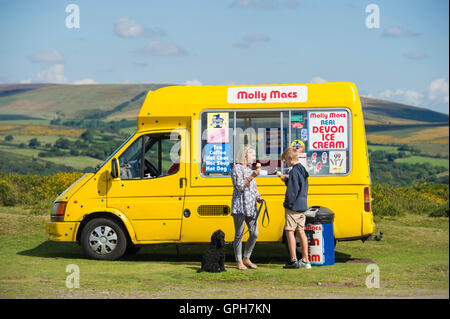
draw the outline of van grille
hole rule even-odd
[[[197,211],[200,216],[225,216],[229,214],[230,212],[230,207],[225,205],[202,205],[200,206],[199,206]]]

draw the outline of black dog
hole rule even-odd
[[[201,268],[196,272],[204,272],[202,271],[211,272],[219,272],[226,271],[224,266],[225,256],[225,233],[221,230],[217,230],[212,234],[211,239],[211,244],[209,248],[203,253]]]

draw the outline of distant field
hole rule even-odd
[[[0,135],[52,135],[72,137],[79,137],[85,130],[83,129],[73,128],[56,125],[32,125],[10,124],[4,124],[0,122]]]
[[[38,157],[38,154],[43,151],[39,149],[34,149],[26,147],[24,148],[20,148],[12,146],[2,145],[0,145],[0,151],[10,152],[10,153],[27,156],[28,157]]]
[[[395,160],[395,162],[401,163],[416,164],[428,164],[436,166],[442,166],[448,169],[449,167],[449,160],[447,159],[442,159],[429,157],[419,156],[410,156],[412,157],[400,158]]]
[[[142,104],[143,100],[131,101],[135,97],[149,90],[153,90],[166,85],[152,84],[117,84],[99,85],[64,85],[45,87],[8,96],[0,96],[0,114],[15,115],[22,115],[51,120],[57,115],[63,118],[82,118],[94,111],[111,110],[127,102],[126,109],[130,110],[134,109],[139,110]]]
[[[45,160],[47,160],[56,164],[61,164],[65,165],[70,166],[76,169],[83,169],[87,167],[94,167],[103,162],[102,160],[96,159],[91,157],[83,156],[65,156],[63,157],[46,157]]]
[[[376,132],[372,132],[367,134],[367,140],[372,143],[379,144],[405,144],[425,142],[431,142],[434,140],[438,139],[442,140],[446,139],[448,140],[449,135],[448,131],[449,127],[447,126],[440,126],[433,128],[426,127],[428,128],[409,128],[393,130],[389,130]]]
[[[62,137],[61,136],[55,135],[18,135],[12,134],[13,136],[13,140],[8,142],[10,144],[16,144],[18,145],[22,143],[28,145],[28,143],[31,139],[35,138],[43,145],[48,144],[46,143],[54,144],[56,140],[57,140]],[[69,136],[65,136],[63,137],[71,141],[75,141],[76,139],[75,137]],[[6,135],[0,135],[0,142],[3,142]]]
[[[368,149],[371,151],[379,151],[394,152],[394,153],[398,152],[398,148],[397,146],[383,145],[368,145]]]
[[[449,145],[448,140],[447,138],[447,143],[443,144],[427,143],[420,144],[418,145],[420,149],[422,154],[427,154],[435,156],[436,155],[440,155],[447,158],[449,157]]]
[[[30,124],[37,125],[49,125],[50,123],[50,121],[49,120],[41,119],[23,119],[21,120],[0,120],[0,125],[32,125]]]
[[[410,144],[404,144],[418,150],[420,152],[420,156],[427,157],[435,157],[448,158],[449,154],[449,148],[448,144],[421,143],[417,144],[412,143]],[[388,153],[398,153],[399,146],[389,145],[375,145],[369,144],[368,147],[369,151],[375,152],[376,151],[384,151]],[[406,155],[410,157],[411,152],[405,150]]]
[[[49,157],[41,158],[37,155],[45,150],[40,149],[34,149],[26,147],[24,148],[13,147],[11,146],[0,145],[0,151],[3,151],[32,158],[39,158],[43,161],[48,161],[57,164],[61,164],[72,167],[76,169],[83,169],[86,167],[94,167],[102,162],[102,160],[97,159],[85,156],[71,156],[53,157]]]

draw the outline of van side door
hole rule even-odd
[[[181,224],[183,209],[186,184],[186,129],[181,129],[169,131],[160,131],[139,135],[122,153],[117,155],[120,167],[120,178],[112,180],[110,189],[107,194],[107,207],[117,209],[126,215],[132,224],[138,241],[175,241],[180,239]]]

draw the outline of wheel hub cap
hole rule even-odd
[[[91,233],[89,237],[89,244],[91,249],[97,253],[102,255],[109,254],[116,248],[118,239],[115,231],[111,227],[104,225],[95,228]]]

